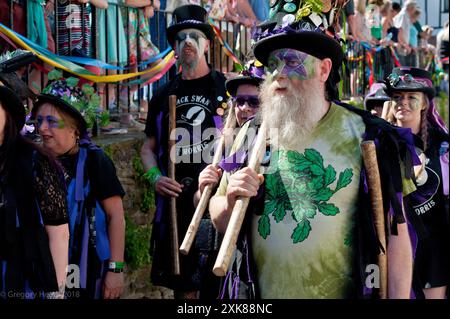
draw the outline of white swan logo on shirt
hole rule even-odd
[[[188,124],[192,126],[197,126],[202,124],[205,119],[206,114],[203,108],[199,106],[195,106],[191,108],[190,108],[186,114],[187,115],[181,115],[181,120],[177,121],[179,122]]]

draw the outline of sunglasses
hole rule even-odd
[[[176,38],[175,36],[176,41],[181,42],[185,40],[189,37],[189,38],[198,42],[199,38],[203,38],[205,39],[207,38],[200,33],[194,32],[187,33],[183,32],[179,32],[178,34],[177,32]]]
[[[53,116],[49,115],[44,117],[42,116],[37,116],[36,120],[37,128],[40,129],[45,120],[47,123],[49,128],[63,128],[64,126],[64,121]]]
[[[257,95],[238,95],[240,96],[233,97],[233,102],[235,102],[237,107],[242,107],[247,103],[249,107],[254,108],[258,108],[260,104],[260,103],[259,99]]]

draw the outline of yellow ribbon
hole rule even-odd
[[[8,36],[12,40],[17,44],[29,51],[35,54],[38,58],[52,66],[66,71],[79,77],[87,79],[96,83],[102,82],[105,83],[118,82],[153,72],[157,73],[164,68],[164,67],[170,60],[174,58],[174,51],[172,51],[159,63],[155,66],[149,69],[144,71],[125,74],[107,75],[102,76],[81,74],[73,71],[69,68],[58,63],[41,54],[35,50],[30,47],[20,39],[8,30],[0,26],[0,31]],[[73,65],[79,67],[79,66],[75,64]],[[67,63],[73,64],[69,62]]]

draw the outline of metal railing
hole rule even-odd
[[[171,13],[164,11],[156,11],[154,17],[146,20],[139,16],[143,10],[111,4],[108,9],[99,9],[87,4],[72,6],[71,0],[63,1],[67,5],[62,6],[59,0],[55,0],[53,10],[54,17],[49,16],[49,20],[54,22],[51,28],[55,44],[56,53],[71,55],[86,55],[93,58],[100,59],[108,63],[129,67],[135,66],[134,72],[144,70],[136,67],[145,57],[141,56],[141,45],[151,41],[162,53],[168,46],[166,35],[166,29],[171,20]],[[132,114],[145,118],[145,113],[149,106],[149,102],[154,91],[176,75],[176,67],[172,67],[162,78],[151,85],[140,85],[130,86],[128,80],[115,84],[94,84],[95,87],[102,97],[102,108],[109,110],[112,118],[119,118],[123,115]],[[359,43],[348,42],[345,52],[347,59],[341,75],[341,99],[348,99],[352,97],[364,96],[367,92],[369,80],[369,67],[366,54],[368,50]],[[241,61],[245,61],[251,51],[250,44],[250,29],[236,23],[221,21],[215,21],[223,38],[230,46]],[[393,60],[387,48],[372,53],[373,61],[371,71],[373,75],[372,81],[376,82],[384,79],[394,66]],[[220,45],[216,38],[210,45],[208,61],[214,68],[223,72],[233,71],[233,62]],[[31,88],[38,86],[42,89],[45,85],[46,79],[45,74],[41,71],[38,85],[29,82],[30,76],[26,76]],[[137,16],[138,21],[133,22],[136,27],[131,27],[130,14]],[[10,28],[14,28],[13,10],[10,9]],[[103,75],[109,75],[117,72],[105,69]],[[139,22],[148,23],[149,29],[142,28]],[[20,0],[5,0],[10,2],[10,8]],[[131,61],[131,55],[136,52],[135,60]],[[22,1],[27,13],[27,1]],[[122,57],[125,45],[126,57]],[[118,70],[119,75],[125,71]],[[115,40],[115,45],[109,42]]]
[[[148,35],[139,23],[142,10],[113,4],[109,4],[109,9],[99,9],[87,4],[75,4],[69,0],[62,2],[54,0],[53,17],[47,16],[54,23],[51,27],[53,38],[55,42],[55,52],[60,55],[77,56],[85,56],[103,60],[103,62],[125,67],[137,66],[142,60],[141,44],[151,40],[161,52],[167,48],[168,44],[166,39],[165,30],[171,20],[171,12],[155,11],[155,16],[146,21],[150,27]],[[135,106],[135,102],[139,104],[143,101],[149,102],[153,92],[173,77],[176,73],[176,68],[172,67],[170,71],[152,85],[143,85],[131,86],[127,85],[129,81],[124,81],[118,84],[93,84],[102,97],[102,107],[110,111],[111,117],[119,116],[124,113],[133,114],[138,114],[141,109],[140,105]],[[215,21],[224,39],[235,50],[235,54],[243,61],[250,50],[249,45],[250,31],[242,26],[231,22]],[[233,72],[233,60],[225,54],[219,42],[215,40],[211,45],[208,60],[213,67],[224,72]],[[46,78],[45,74],[41,73],[39,83],[30,83],[29,76],[26,77],[29,85],[41,89],[45,86]],[[8,27],[14,29],[13,3],[17,4],[18,0],[5,0],[10,2],[10,23]],[[130,13],[134,13],[138,20],[134,22],[135,28],[131,28]],[[136,59],[131,62],[131,47],[136,53]],[[103,75],[110,75],[117,72],[105,69]],[[27,0],[22,3],[27,14]],[[126,57],[123,57],[123,47],[125,41]],[[135,67],[133,71],[142,71],[144,69]],[[115,44],[110,43],[111,39],[115,39]],[[115,61],[110,57],[118,57]],[[124,71],[117,71],[119,75]],[[120,36],[125,35],[125,39]]]

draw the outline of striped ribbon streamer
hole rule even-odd
[[[397,54],[392,46],[389,46],[389,47],[391,54],[392,57],[394,61],[394,63],[396,67],[400,67],[402,66],[400,62],[399,57],[398,58]]]
[[[220,30],[215,23],[211,18],[208,18],[208,21],[213,30],[214,33],[219,41],[219,42],[223,48],[225,54],[232,59],[234,63],[236,63],[242,70],[243,68],[243,64],[237,57],[233,52],[232,48],[229,45],[223,38],[221,34]]]
[[[146,66],[155,62],[167,55],[172,49],[170,46],[166,50],[151,58],[147,60],[140,63],[139,65],[135,66],[122,67],[106,63],[102,61],[95,59],[84,57],[64,56],[56,55],[60,58],[74,63],[85,65],[93,66],[104,69],[113,70],[126,70],[132,68],[145,68]],[[50,57],[54,56],[55,54],[47,49],[42,47],[28,39],[22,35],[10,29],[8,30],[13,33],[24,42],[31,47],[37,51]]]
[[[174,52],[170,51],[158,64],[151,68],[144,71],[125,74],[107,75],[100,76],[96,75],[82,67],[69,61],[65,60],[59,56],[52,53],[45,49],[40,47],[41,50],[36,50],[26,43],[11,30],[2,24],[0,22],[0,31],[21,47],[35,54],[38,58],[52,66],[63,70],[80,77],[87,79],[96,83],[109,83],[118,82],[146,74],[146,78],[158,75],[161,71],[168,70],[167,65],[169,64],[173,65],[175,63]],[[144,82],[147,80],[138,80]],[[51,54],[46,54],[48,52]]]

